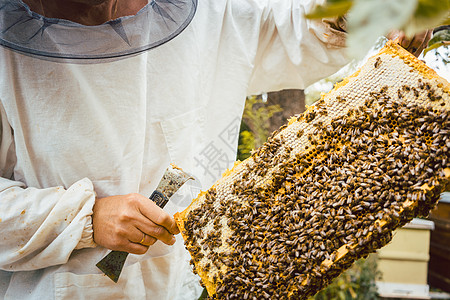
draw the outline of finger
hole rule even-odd
[[[143,234],[141,231],[134,227],[133,226],[134,230],[130,228],[127,232],[127,237],[123,238],[122,238],[118,241],[109,249],[114,250],[122,251],[135,254],[143,254],[147,251],[149,246],[138,243],[142,240]]]
[[[414,35],[414,36],[410,38],[406,37],[404,33],[402,33],[402,39],[400,45],[408,51],[414,54],[419,48],[423,41],[423,36],[420,34]]]
[[[131,230],[129,241],[130,242],[143,245],[148,247],[149,246],[153,245],[156,241],[156,238],[155,238],[144,233],[144,232],[137,228],[134,228],[134,230]]]
[[[161,226],[167,229],[170,233],[174,234],[178,234],[179,230],[173,217],[172,217],[155,204],[153,201],[146,201],[141,207],[141,213],[147,218],[156,224]]]
[[[168,245],[173,245],[175,242],[175,236],[170,233],[167,229],[152,222],[148,220],[147,222],[141,222],[139,225],[139,229],[147,235],[162,241],[164,243]]]
[[[115,249],[117,250],[124,251],[129,253],[138,254],[145,254],[150,246],[154,244],[157,240],[155,238],[144,234],[143,232],[136,228],[133,229],[135,230],[130,230],[130,234],[129,232],[130,237],[128,241],[121,246],[120,249]]]
[[[387,34],[386,37],[387,38],[391,40],[397,40],[395,39],[399,38],[401,31],[397,30],[393,30]]]
[[[417,36],[412,37],[411,39],[406,37],[403,31],[400,35],[399,42],[400,45],[409,52],[417,57],[416,52],[419,52],[420,55],[422,49],[421,48],[422,40]]]
[[[398,43],[404,48],[406,49],[409,45],[411,41],[411,40],[407,38],[404,32],[400,32],[398,35],[397,40],[398,38]]]
[[[432,31],[428,30],[417,34],[411,39],[409,44],[404,48],[407,50],[417,57],[418,57],[427,46],[429,40],[430,40],[432,33]]]
[[[431,30],[427,30],[424,35],[423,40],[420,47],[416,52],[414,55],[418,57],[422,52],[424,49],[428,47],[428,44],[431,39],[433,35],[433,31]]]
[[[409,51],[414,55],[416,56],[420,55],[420,54],[424,47],[423,46],[425,36],[423,35],[417,35],[415,36],[414,36],[410,44],[407,49]]]
[[[433,36],[433,30],[427,30],[427,45],[428,43],[431,39]]]
[[[154,244],[157,240],[157,239],[153,237],[146,234],[142,243],[141,244],[148,247]]]
[[[149,247],[141,244],[129,242],[123,249],[119,250],[122,251],[127,252],[129,253],[141,255],[146,253],[147,252]]]

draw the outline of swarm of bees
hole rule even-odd
[[[273,134],[252,156],[229,171],[210,189],[202,194],[183,212],[175,216],[192,258],[192,264],[213,299],[306,299],[319,291],[354,262],[388,243],[391,239],[393,230],[409,222],[413,217],[426,216],[436,203],[442,191],[449,187],[450,169],[450,85],[414,57],[395,44],[390,42],[355,74],[347,78],[303,114],[292,119]]]

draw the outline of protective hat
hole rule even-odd
[[[137,54],[163,44],[174,38],[186,28],[193,18],[197,5],[197,0],[152,0],[134,16],[123,17],[95,26],[88,26],[62,19],[48,18],[31,11],[27,5],[20,0],[0,0],[0,45],[25,54],[56,61],[65,60],[83,62],[98,62],[98,60],[113,60]]]

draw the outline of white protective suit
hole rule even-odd
[[[133,45],[148,26],[135,16],[121,19],[129,25],[124,29],[113,24],[89,27],[42,17],[33,13],[19,0],[3,1],[0,6],[0,29],[3,33],[0,50],[0,110],[1,114],[0,177],[0,299],[198,299],[201,289],[188,263],[189,258],[179,234],[173,247],[157,241],[144,256],[130,255],[118,283],[114,283],[94,266],[109,251],[93,243],[91,219],[94,198],[136,192],[149,196],[156,187],[166,167],[173,161],[197,179],[185,185],[168,203],[165,209],[170,215],[185,208],[201,189],[206,191],[235,160],[239,128],[246,95],[285,88],[303,88],[315,81],[336,71],[345,64],[342,36],[323,22],[306,21],[302,14],[312,9],[315,1],[303,0],[204,0],[194,1],[184,23],[158,42],[148,41],[148,51],[143,47],[133,55],[115,49],[114,41],[105,41],[100,37],[88,39],[101,29],[117,32],[126,47]],[[6,36],[16,26],[31,26],[32,22],[44,24],[29,40],[42,39],[44,50],[27,50],[31,43],[14,37],[23,33],[23,28]],[[95,39],[104,49],[89,50],[79,61],[76,50],[65,55],[65,49],[88,49]],[[71,29],[81,30],[87,41],[71,44]],[[159,9],[153,0],[142,12]],[[182,6],[183,0],[160,1],[161,6],[168,2]],[[5,19],[22,14],[17,23]],[[163,25],[149,22],[151,30]],[[110,56],[95,56],[103,51]],[[13,4],[10,12],[3,9]]]

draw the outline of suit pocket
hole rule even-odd
[[[171,161],[188,171],[194,169],[194,161],[193,157],[198,153],[205,141],[205,122],[206,117],[204,108],[198,108],[163,121],[161,123]]]

